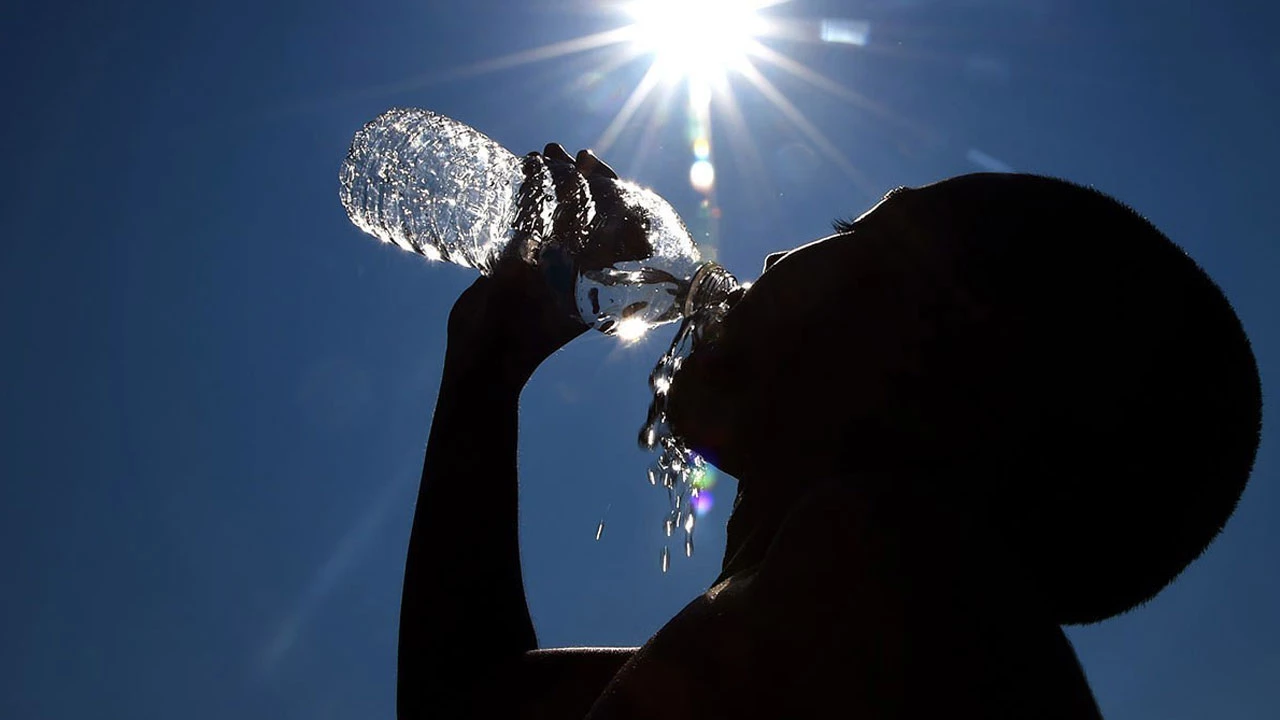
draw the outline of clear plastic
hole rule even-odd
[[[364,232],[422,256],[490,272],[516,237],[536,247],[526,259],[537,263],[537,244],[552,239],[558,208],[552,168],[539,159],[519,158],[475,129],[427,109],[389,109],[356,133],[340,172],[340,199],[352,222]],[[579,185],[578,224],[587,229],[606,229],[579,239],[582,247],[564,248],[576,258],[573,297],[581,319],[604,333],[636,338],[655,325],[679,319],[691,280],[703,262],[686,226],[667,202],[651,191],[626,181],[593,179]],[[597,247],[625,221],[639,226],[643,239],[627,247]]]
[[[353,224],[381,240],[434,260],[443,260],[488,272],[510,239],[515,200],[524,177],[520,159],[489,138],[471,128],[450,118],[422,109],[390,109],[356,133],[340,172],[340,198]]]
[[[365,233],[432,260],[442,260],[489,273],[505,254],[538,264],[552,248],[571,260],[574,271],[572,297],[580,319],[603,333],[636,338],[655,325],[685,319],[649,379],[654,398],[639,439],[642,447],[660,454],[647,473],[650,484],[664,486],[671,505],[663,523],[666,539],[681,530],[686,557],[693,553],[694,505],[706,463],[669,429],[666,414],[667,393],[684,359],[714,331],[743,289],[722,266],[702,260],[688,230],[670,205],[654,192],[629,182],[596,177],[585,179],[534,154],[520,158],[471,127],[425,109],[391,109],[357,131],[340,171],[340,199],[352,222]],[[555,224],[579,230],[573,238],[552,232]],[[575,204],[559,204],[556,193],[574,192]],[[663,573],[669,568],[670,549],[664,545],[660,558]],[[603,519],[596,531],[597,541],[603,532]],[[575,218],[560,217],[571,208]]]

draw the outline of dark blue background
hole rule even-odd
[[[584,82],[618,47],[460,78],[449,73],[477,62],[622,25],[622,13],[585,1],[143,3],[21,3],[0,9],[4,167],[0,203],[0,449],[0,584],[0,713],[9,718],[390,718],[400,577],[418,473],[443,354],[445,314],[472,275],[382,246],[352,228],[337,200],[336,170],[354,130],[390,105],[426,106],[474,125],[518,153],[555,139],[574,149],[596,142],[645,68],[642,60]],[[870,21],[868,46],[770,41],[770,45],[872,100],[884,114],[848,103],[765,65],[763,70],[865,178],[859,185],[745,82],[735,81],[747,134],[714,120],[719,205],[718,258],[742,278],[755,277],[764,254],[824,235],[830,218],[858,214],[888,189],[979,169],[972,157],[1092,184],[1138,208],[1200,261],[1224,287],[1252,336],[1266,387],[1280,384],[1277,165],[1278,12],[1263,4],[977,0],[970,1],[796,2],[770,11],[795,18],[851,17]],[[628,348],[596,334],[577,341],[541,369],[523,396],[523,547],[530,604],[544,645],[640,644],[716,574],[732,480],[717,487],[720,503],[700,529],[700,553],[657,572],[664,495],[648,487],[634,437],[647,403],[644,380],[670,329]],[[1276,443],[1264,442],[1254,478],[1222,539],[1175,584],[1143,609],[1070,633],[1108,718],[1265,718],[1280,704],[1280,592]],[[697,216],[682,103],[673,104],[644,153],[637,121],[606,155],[621,172],[657,189],[690,219]],[[485,513],[487,487],[475,486],[468,512]],[[611,503],[604,539],[592,542],[598,519]],[[746,144],[756,145],[766,172],[750,163]]]

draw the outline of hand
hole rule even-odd
[[[448,348],[446,366],[456,370],[481,372],[491,376],[492,380],[520,389],[542,361],[589,328],[567,310],[564,303],[551,288],[540,269],[513,258],[500,263],[491,275],[481,277],[459,297],[451,312],[448,323]]]
[[[537,267],[514,256],[503,257],[490,275],[479,278],[455,303],[448,322],[449,347],[447,365],[457,371],[478,371],[490,375],[494,381],[520,388],[546,358],[589,328],[578,318],[572,295],[574,269],[554,241],[547,244]],[[581,228],[572,227],[563,219],[577,217],[574,206],[580,196],[572,191],[573,182],[618,178],[617,174],[589,150],[583,150],[573,159],[559,144],[545,146],[543,157],[557,179],[557,201],[563,211],[557,213],[556,233],[581,232]]]
[[[576,158],[570,156],[564,148],[557,143],[549,143],[544,147],[543,156],[549,162],[568,163],[574,165],[577,172],[585,178],[603,177],[615,180],[619,179],[617,173],[608,165],[601,160],[589,149],[584,149],[579,151]]]

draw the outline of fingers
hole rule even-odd
[[[564,148],[559,143],[548,143],[544,148],[543,155],[548,158],[557,161],[568,163],[574,163],[574,158],[570,156]]]
[[[562,145],[558,143],[547,143],[542,153],[545,158],[553,161],[573,164],[578,172],[585,177],[590,177],[597,175],[616,180],[619,179],[618,173],[606,163],[601,160],[589,149],[580,150],[575,158],[569,155]]]
[[[554,189],[557,207],[552,217],[552,227],[548,239],[555,238],[554,244],[563,244],[566,250],[575,255],[585,247],[590,235],[590,227],[600,206],[599,200],[610,195],[606,192],[598,196],[592,188],[598,182],[608,183],[619,179],[617,173],[588,149],[580,150],[575,158],[569,156],[559,143],[547,143],[542,156]]]
[[[578,152],[575,163],[579,172],[583,175],[587,177],[594,175],[599,175],[616,180],[620,178],[611,167],[601,160],[589,149],[583,149]]]

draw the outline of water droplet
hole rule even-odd
[[[664,546],[661,555],[661,564],[662,572],[664,573],[668,572],[670,559],[669,558],[669,548],[666,546]]]
[[[666,417],[667,394],[676,375],[685,360],[702,341],[714,339],[724,314],[732,304],[732,292],[737,286],[736,281],[722,268],[712,263],[700,267],[693,281],[682,288],[682,308],[685,316],[668,350],[660,359],[649,375],[650,387],[653,393],[647,420],[641,434],[642,445],[649,450],[660,448],[655,464],[648,469],[648,478],[653,485],[659,476],[668,493],[670,512],[664,522],[664,533],[669,538],[677,527],[684,530],[687,556],[692,554],[695,507],[703,493],[700,485],[707,470],[706,462],[673,434]],[[664,547],[664,573],[668,562],[668,550]]]
[[[595,540],[599,541],[602,535],[605,524],[603,518],[599,524],[595,536]]]

